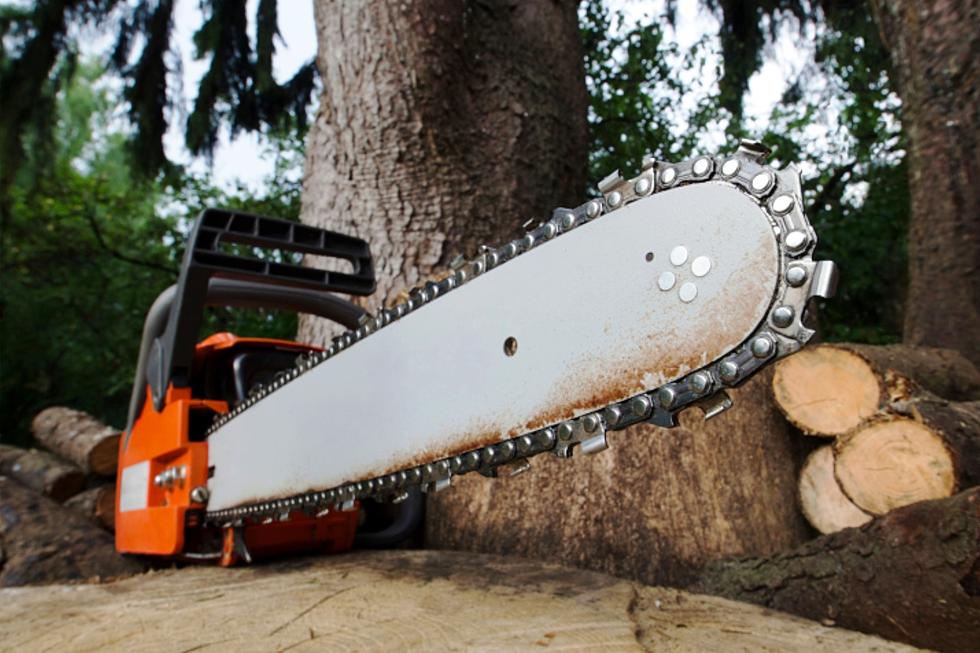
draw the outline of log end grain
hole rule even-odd
[[[777,406],[790,422],[808,435],[836,436],[844,433],[875,413],[878,409],[882,398],[882,387],[872,367],[864,357],[846,349],[832,346],[820,346],[801,351],[779,362],[775,368],[772,387]]]
[[[800,476],[800,498],[801,508],[806,518],[815,529],[824,534],[835,532],[847,528],[860,526],[870,521],[873,517],[859,508],[841,491],[834,473],[834,454],[832,446],[826,445],[812,452],[805,463]]]
[[[882,415],[838,439],[835,445],[835,474],[842,490],[858,507],[874,515],[881,515],[893,509],[920,501],[948,497],[956,491],[957,481],[953,455],[939,434],[920,422],[900,416]]]

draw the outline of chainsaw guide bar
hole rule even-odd
[[[763,163],[769,151],[758,143],[744,141],[733,157],[697,157],[675,164],[646,159],[639,175],[627,180],[615,172],[598,185],[602,196],[573,209],[561,209],[521,237],[454,266],[454,274],[413,289],[406,301],[362,319],[360,325],[335,338],[327,349],[300,357],[295,366],[214,421],[207,433],[209,467],[206,523],[225,527],[287,519],[297,511],[313,516],[352,508],[358,499],[400,502],[414,486],[432,492],[447,487],[454,476],[475,471],[491,477],[525,471],[530,457],[549,452],[563,458],[607,449],[607,432],[643,422],[671,428],[679,411],[697,404],[710,419],[732,405],[724,389],[737,386],[764,366],[799,349],[814,335],[802,322],[809,299],[834,295],[838,273],[833,262],[811,260],[817,238],[803,212],[800,173],[793,165],[779,171]]]

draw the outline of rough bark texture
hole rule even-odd
[[[836,532],[845,528],[861,526],[871,520],[872,516],[859,508],[843,493],[835,476],[833,446],[827,445],[820,448],[810,454],[800,474],[800,506],[809,523],[820,532],[824,534]]]
[[[84,412],[65,407],[49,407],[38,414],[32,422],[32,432],[36,440],[49,450],[76,464],[87,473],[109,476],[115,475],[116,469],[120,431],[106,425]]]
[[[958,403],[948,402],[937,398],[925,397],[910,403],[905,409],[911,416],[929,427],[943,437],[944,441],[953,454],[959,488],[969,488],[980,484],[980,401]]]
[[[548,559],[657,584],[685,585],[706,562],[724,555],[772,553],[799,545],[811,535],[797,506],[797,474],[804,444],[774,407],[768,389],[770,374],[764,372],[733,393],[735,407],[705,424],[698,410],[683,413],[680,428],[668,431],[643,425],[610,435],[611,449],[594,456],[577,456],[568,461],[542,455],[532,461],[531,472],[516,477],[491,481],[471,474],[455,480],[453,489],[430,497],[426,522],[427,545]]]
[[[557,205],[573,206],[584,201],[586,152],[586,98],[576,2],[568,0],[491,1],[437,0],[401,3],[320,0],[315,4],[319,49],[318,60],[324,91],[308,140],[302,221],[367,238],[376,258],[378,290],[366,303],[371,308],[444,267],[459,253],[473,254],[479,244],[496,244],[514,236],[528,218],[548,218]],[[302,319],[300,339],[321,343],[331,335],[331,327],[321,321]]]
[[[0,445],[0,473],[14,479],[20,483],[59,502],[63,502],[83,490],[85,486],[85,475],[76,467],[55,457],[47,452],[23,449],[6,445]]]
[[[806,434],[830,437],[843,434],[880,411],[923,390],[943,398],[960,401],[980,399],[980,371],[967,359],[953,350],[898,345],[880,346],[837,343],[808,348],[777,364],[773,382],[773,391],[777,404],[786,417]]]
[[[144,571],[141,564],[116,553],[112,537],[80,514],[56,503],[0,475],[0,552],[0,587],[53,583],[127,576]]]
[[[194,651],[199,650],[267,651],[493,651],[566,650],[626,652],[677,651],[893,652],[918,650],[911,647],[726,600],[667,589],[641,586],[599,574],[518,560],[458,553],[389,551],[285,561],[264,567],[229,569],[200,567],[101,585],[0,590],[0,650]]]
[[[980,166],[976,154],[980,146],[980,42],[977,37],[980,20],[980,0],[872,0],[872,7],[884,43],[889,47],[897,88],[902,100],[902,121],[908,144],[912,214],[909,238],[909,283],[904,338],[907,343],[932,345],[956,349],[980,366],[980,343],[975,326],[980,323],[980,283],[976,283],[980,269]]]
[[[114,531],[115,503],[115,497],[116,489],[113,483],[92,488],[81,493],[66,501],[65,505],[82,514],[98,525],[110,531]]]
[[[820,620],[829,620],[841,626],[940,651],[975,652],[980,625],[980,489],[973,489],[951,498],[919,503],[896,510],[865,526],[820,537],[798,549],[769,558],[754,558],[721,562],[709,566],[694,589]]]

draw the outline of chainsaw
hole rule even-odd
[[[778,170],[764,163],[770,151],[758,142],[744,141],[732,156],[699,156],[675,164],[646,158],[638,175],[628,179],[615,172],[598,184],[598,196],[573,209],[563,208],[510,242],[452,262],[450,272],[411,290],[401,301],[371,314],[338,294],[365,296],[375,291],[374,267],[368,242],[299,223],[226,210],[206,209],[192,227],[177,284],[161,293],[146,316],[127,426],[120,443],[115,544],[120,552],[218,561],[223,565],[296,551],[344,551],[354,546],[388,546],[406,537],[418,523],[424,493],[442,491],[456,476],[475,472],[490,477],[521,473],[537,455],[593,455],[608,448],[607,433],[643,422],[671,428],[679,412],[696,405],[710,419],[732,405],[727,392],[765,366],[800,349],[814,333],[804,322],[809,299],[832,297],[838,280],[834,262],[811,259],[817,238],[804,213],[800,173],[794,165]],[[324,347],[219,332],[197,343],[206,306],[233,306],[296,311],[332,320],[346,330]],[[335,270],[303,267],[297,255],[336,260]]]

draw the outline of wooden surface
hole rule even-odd
[[[94,523],[110,531],[114,530],[116,485],[112,483],[91,488],[73,497],[65,502],[65,506],[77,511],[84,515]]]
[[[801,472],[799,488],[801,509],[812,526],[822,533],[827,534],[847,528],[860,526],[871,520],[872,516],[858,508],[843,492],[840,488],[834,472],[834,454],[832,445],[824,445],[810,454]]]
[[[836,343],[810,347],[778,363],[773,378],[773,392],[777,405],[790,421],[808,435],[831,437],[841,435],[882,411],[891,409],[896,402],[904,401],[917,394],[930,394],[956,401],[980,400],[980,371],[959,353],[943,349],[897,345],[881,346]]]
[[[82,491],[85,486],[85,475],[75,466],[44,451],[16,447],[0,444],[0,474],[9,477],[26,486],[59,502],[63,502]]]
[[[919,501],[952,496],[957,486],[953,454],[946,446],[941,435],[918,421],[895,415],[881,415],[842,437],[835,443],[835,475],[845,495],[861,509],[872,514],[881,515],[893,509]]]
[[[115,476],[120,436],[120,431],[106,425],[84,412],[61,406],[54,406],[41,411],[32,422],[32,432],[35,438],[51,451],[73,462],[87,473],[109,476]]]
[[[548,454],[532,459],[530,471],[517,477],[489,480],[474,474],[455,479],[453,489],[428,496],[425,540],[430,548],[465,550],[549,559],[652,584],[683,586],[710,560],[729,555],[775,553],[801,544],[812,535],[797,505],[798,475],[805,444],[774,407],[768,387],[770,372],[764,372],[732,392],[734,407],[706,423],[700,410],[692,409],[681,415],[681,427],[669,430],[644,425],[609,434],[610,450],[565,461]]]
[[[912,651],[906,646],[727,600],[638,585],[608,576],[517,559],[451,552],[391,551],[293,560],[272,565],[232,569],[203,567],[157,573],[104,585],[0,589],[0,651],[47,650],[98,651],[335,651],[595,651]]]
[[[894,510],[864,526],[822,536],[794,550],[765,558],[751,558],[722,561],[708,566],[695,589],[817,619],[831,621],[843,627],[868,632],[949,653],[976,653],[980,639],[980,488],[974,488],[950,498],[918,503]]]

